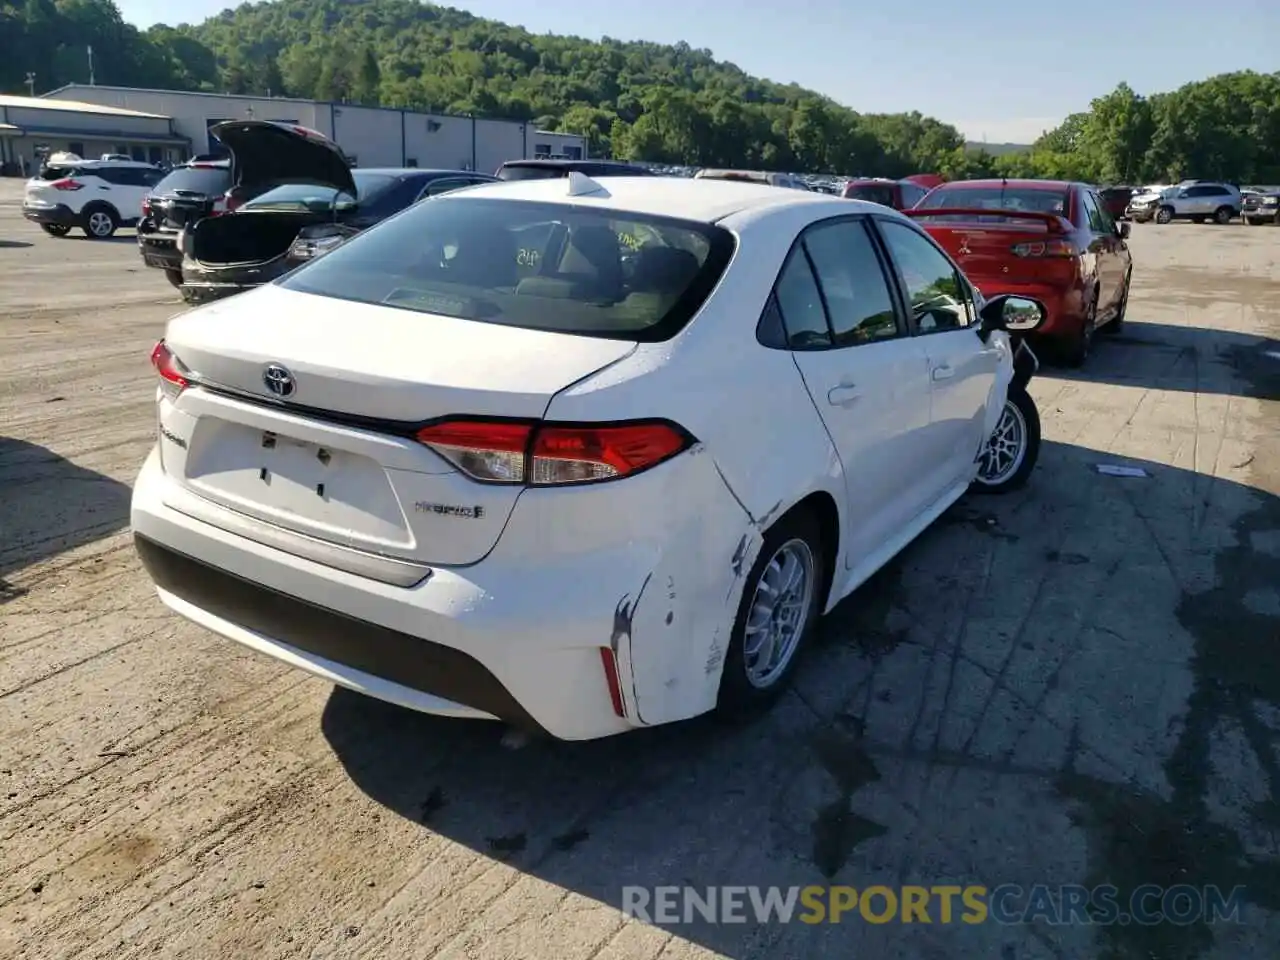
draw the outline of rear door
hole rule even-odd
[[[930,494],[922,466],[928,461],[929,388],[926,355],[919,339],[910,337],[885,266],[864,217],[826,221],[807,230],[792,252],[776,286],[776,303],[797,365],[843,464],[848,504],[846,532],[853,564],[879,548],[923,508]]]
[[[1001,359],[1001,350],[994,340],[986,345],[977,334],[976,304],[968,284],[951,261],[931,239],[909,225],[879,217],[876,222],[897,271],[911,314],[912,325],[928,357],[930,400],[929,460],[924,468],[930,474],[929,485],[937,497],[956,484],[972,478],[974,461],[986,440],[985,428],[987,407]]]

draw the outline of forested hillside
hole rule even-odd
[[[545,36],[416,0],[293,0],[243,5],[200,24],[138,31],[122,22],[112,0],[5,0],[0,3],[0,89],[23,93],[26,72],[35,71],[37,92],[88,79],[87,45],[93,45],[98,83],[308,97],[519,119],[590,136],[593,153],[694,165],[733,165],[847,174],[896,175],[929,170],[960,177],[995,173],[1132,181],[1215,175],[1243,181],[1280,180],[1280,74],[1227,74],[1145,99],[1123,84],[1026,150],[993,155],[967,147],[956,128],[919,114],[864,115],[812,91],[756,78],[704,49],[631,41]]]

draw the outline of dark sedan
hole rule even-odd
[[[232,213],[200,220],[182,233],[182,296],[190,302],[214,299],[270,282],[306,261],[332,249],[346,239],[425,198],[468,186],[495,181],[491,176],[470,171],[411,168],[364,168],[351,171],[353,191],[323,183],[283,183],[242,204]]]

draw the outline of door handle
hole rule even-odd
[[[935,382],[949,379],[954,376],[954,370],[949,366],[945,365],[941,365],[933,368],[932,373],[932,378]]]
[[[861,393],[855,384],[847,380],[842,380],[837,386],[829,390],[828,395],[829,404],[836,406],[848,406],[854,403],[861,397]]]

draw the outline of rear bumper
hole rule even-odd
[[[500,719],[540,733],[543,729],[482,664],[462,651],[357,619],[251,582],[192,558],[143,535],[135,533],[135,547],[143,565],[167,606],[245,645],[346,685],[439,714]]]
[[[23,216],[28,220],[36,223],[70,227],[79,225],[79,218],[68,206],[61,204],[50,206],[31,206],[24,204],[22,210]]]
[[[414,586],[402,587],[352,574],[264,544],[190,516],[169,504],[182,502],[153,449],[136,481],[131,506],[131,523],[140,557],[168,608],[208,630],[326,680],[405,707],[432,714],[500,720],[572,741],[619,734],[644,723],[615,714],[599,652],[614,632],[617,598],[641,580],[633,565],[596,560],[595,569],[557,570],[549,556],[539,568],[493,555],[470,567],[438,567]],[[618,664],[629,692],[630,662],[623,651]]]
[[[177,231],[148,231],[140,225],[138,232],[138,240],[139,252],[146,266],[167,270],[180,270],[182,265],[182,255],[176,246]]]
[[[224,267],[207,265],[179,255],[183,280],[182,291],[192,299],[203,300],[218,299],[255,288],[278,279],[298,265],[284,257],[265,262]]]

